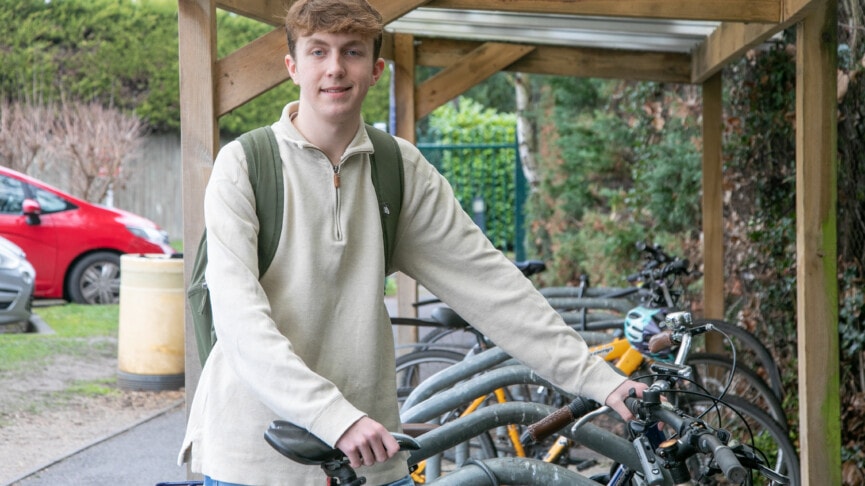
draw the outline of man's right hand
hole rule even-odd
[[[385,462],[396,454],[400,449],[399,445],[390,432],[381,424],[368,417],[363,417],[353,424],[340,438],[334,445],[346,455],[350,462],[351,467],[370,466],[378,462]]]

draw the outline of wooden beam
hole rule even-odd
[[[285,0],[216,0],[216,7],[239,15],[257,20],[275,26],[281,26],[286,12]]]
[[[369,3],[381,14],[385,24],[395,20],[418,7],[424,6],[430,0],[369,0]]]
[[[432,0],[428,6],[437,8],[487,10],[523,13],[540,13],[591,16],[599,16],[714,21],[762,22],[773,23],[781,21],[781,0],[710,0],[697,2],[690,0],[630,0],[626,1],[614,0],[513,0]]]
[[[796,85],[796,192],[797,308],[800,447],[803,485],[841,484],[841,463],[839,453],[841,446],[837,263],[837,99],[837,5],[835,0],[825,1],[797,26]]]
[[[720,73],[713,76],[703,84],[702,92],[703,102],[702,131],[703,148],[702,173],[702,206],[703,250],[704,265],[703,274],[704,316],[708,318],[724,319],[724,234],[722,176],[722,123],[723,119],[722,86],[722,77]]]
[[[551,46],[539,45],[532,51],[505,68],[506,71],[583,77],[638,80],[679,83],[690,83],[691,58],[688,54],[674,53],[656,53],[652,52]],[[482,42],[434,38],[421,38],[417,44],[417,64],[422,66],[443,67],[450,66],[479,46]]]
[[[750,24],[734,22],[724,23],[694,50],[692,70],[692,83],[701,83],[720,70],[733,59],[737,59],[748,50],[758,45],[778,33],[800,21],[821,0],[783,0],[781,16],[776,24]]]
[[[282,26],[287,9],[287,2],[283,0],[218,0],[216,7],[275,26]],[[370,5],[378,10],[386,24],[398,18],[416,8],[429,2],[429,0],[369,0]]]
[[[687,54],[618,50],[605,49],[540,46],[535,50],[508,67],[508,71],[581,77],[681,83],[690,83],[691,56]]]
[[[418,119],[430,114],[433,110],[503,69],[533,50],[535,46],[489,42],[481,45],[451,65],[424,82],[417,88],[415,103],[415,114]]]
[[[702,83],[718,72],[731,61],[740,57],[748,50],[764,41],[784,29],[777,24],[759,24],[723,23],[703,42],[696,47],[693,54],[691,81],[695,83]]]
[[[213,66],[216,58],[215,37],[215,8],[212,0],[178,0],[178,11],[180,90],[181,157],[183,216],[183,231],[184,251],[188,257],[184,259],[184,276],[188,279],[204,226],[203,203],[204,191],[219,144],[217,118],[214,110],[215,84],[213,77]],[[201,370],[194,338],[194,328],[187,312],[185,322],[185,390],[188,409],[196,389]]]
[[[288,52],[284,29],[277,28],[234,52],[219,61],[216,66],[217,92],[217,116],[222,116],[233,110],[266,91],[289,79],[283,59]]]

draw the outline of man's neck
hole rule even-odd
[[[322,150],[326,155],[333,165],[338,165],[342,156],[356,134],[359,123],[359,117],[355,117],[352,121],[347,120],[341,123],[328,122],[312,116],[304,116],[303,110],[299,108],[292,118],[293,125],[308,141]]]

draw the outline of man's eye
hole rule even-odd
[[[350,56],[354,56],[354,57],[363,55],[363,52],[359,50],[354,49],[350,49],[346,51],[346,55]]]

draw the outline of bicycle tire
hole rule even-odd
[[[730,432],[732,437],[748,445],[752,439],[757,448],[767,456],[770,468],[789,477],[791,486],[799,486],[801,482],[798,453],[789,436],[788,432],[764,411],[740,397],[729,396],[715,409],[713,400],[707,398],[690,400],[686,406],[682,407],[685,412],[695,417],[705,412],[704,420],[711,425],[718,426]],[[728,484],[721,479],[715,479],[701,484],[712,484],[723,485]],[[755,477],[753,484],[766,484],[764,477]]]
[[[730,337],[735,345],[738,353],[746,352],[742,346],[752,353],[755,363],[759,363],[759,368],[763,370],[768,378],[767,382],[779,400],[783,401],[784,395],[780,371],[775,360],[767,347],[753,334],[746,329],[735,324],[723,320],[700,318],[694,320],[694,325],[698,326],[706,324],[711,324]]]
[[[787,431],[788,425],[786,413],[780,401],[766,382],[752,369],[740,363],[736,363],[733,379],[729,384],[727,394],[742,398],[755,405],[766,412]],[[686,363],[691,366],[694,373],[694,379],[713,396],[717,397],[728,384],[730,371],[733,367],[733,363],[728,357],[710,353],[690,353]]]
[[[397,389],[412,389],[426,379],[439,371],[463,360],[466,354],[443,349],[423,349],[417,351],[413,351],[396,358],[396,379]]]
[[[443,369],[463,360],[464,355],[457,352],[440,349],[424,349],[399,356],[396,360],[397,392],[398,400],[400,404],[408,397],[413,389],[425,379]],[[465,460],[472,459],[478,460],[498,457],[498,452],[494,440],[489,433],[485,432],[467,441],[468,450],[455,448],[442,452],[442,457],[447,462],[441,469],[449,469],[451,464],[458,468]],[[458,415],[457,411],[453,411],[439,418],[439,423],[445,423],[454,416]]]

